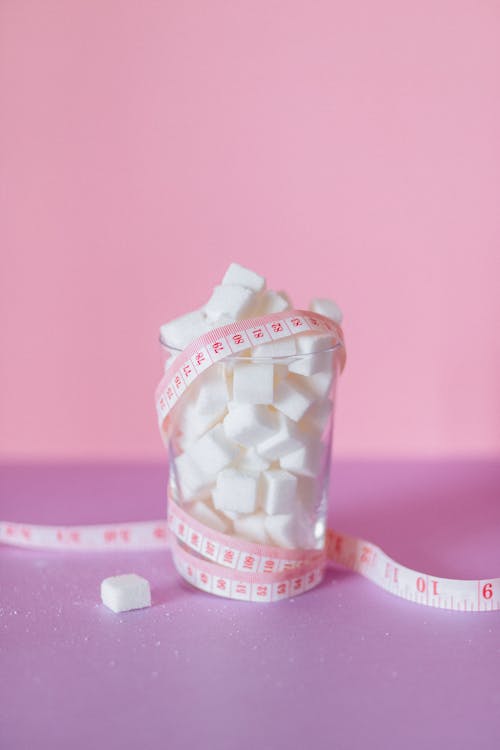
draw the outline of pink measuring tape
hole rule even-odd
[[[417,603],[438,608],[472,612],[500,610],[500,579],[458,580],[430,576],[408,568],[394,561],[374,544],[328,529],[323,549],[287,549],[275,546],[255,544],[212,530],[186,513],[170,496],[166,521],[149,521],[120,524],[61,527],[0,522],[0,542],[23,546],[70,550],[171,548],[174,563],[180,575],[195,587],[219,596],[249,601],[266,602],[289,598],[309,590],[320,583],[328,562],[336,563],[359,573],[390,593]],[[270,341],[311,331],[331,333],[337,335],[342,368],[345,361],[342,329],[330,319],[305,311],[295,310],[237,322],[214,330],[202,336],[187,347],[167,370],[156,391],[156,407],[162,436],[166,439],[169,428],[169,415],[192,383],[210,366],[229,356]]]

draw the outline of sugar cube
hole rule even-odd
[[[309,309],[314,312],[323,315],[340,324],[343,318],[343,314],[340,308],[336,302],[330,299],[324,298],[314,298],[310,304]]]
[[[275,389],[274,402],[274,407],[294,421],[298,421],[302,418],[309,408],[314,400],[314,396],[305,388],[293,381],[286,378],[278,383]]]
[[[209,330],[207,324],[205,316],[202,310],[194,310],[167,323],[161,326],[160,331],[161,340],[170,350],[175,349],[184,349],[193,341],[198,338]]]
[[[302,385],[304,385],[318,398],[323,398],[327,396],[331,390],[333,379],[333,370],[331,365],[328,370],[324,372],[320,372],[310,375],[305,378],[301,375],[292,374],[289,376],[291,381],[296,381]]]
[[[233,376],[233,400],[238,403],[257,404],[272,404],[274,391],[274,373],[272,364],[250,363],[241,362],[234,365]]]
[[[241,517],[242,517],[243,514],[234,511],[226,510],[221,510],[220,513],[231,521],[233,521]]]
[[[287,548],[295,548],[301,546],[301,540],[303,536],[301,518],[298,512],[292,513],[271,515],[265,516],[265,526],[266,530],[273,542],[279,546]]]
[[[227,533],[231,525],[214,510],[208,506],[205,502],[197,501],[192,506],[187,509],[190,514],[201,523],[221,533]]]
[[[136,574],[123,574],[104,579],[101,583],[101,597],[103,604],[116,613],[143,608],[151,606],[151,597],[150,586],[148,580]]]
[[[280,514],[289,513],[293,511],[295,503],[295,498],[297,487],[297,478],[286,470],[274,469],[263,472],[264,511],[268,514]]]
[[[242,471],[246,471],[257,474],[264,471],[270,467],[270,462],[259,455],[255,448],[251,447],[242,451],[236,462],[236,468]]]
[[[296,343],[293,337],[289,335],[289,337],[279,339],[259,345],[253,348],[252,353],[252,358],[257,358],[270,357],[275,358],[292,356],[296,354]]]
[[[234,468],[228,468],[218,473],[216,487],[213,492],[213,497],[215,508],[219,510],[225,510],[234,511],[238,513],[251,513],[256,510],[258,498],[258,477],[252,474],[240,471]]]
[[[288,365],[290,372],[308,376],[318,373],[330,373],[333,368],[333,355],[331,350],[334,345],[334,338],[329,334],[307,334],[297,337],[296,341],[297,347],[298,357]]]
[[[297,427],[295,423],[283,414],[279,413],[278,420],[278,427],[272,435],[261,443],[257,444],[257,452],[264,458],[273,461],[278,459],[285,454],[300,448],[301,442]]]
[[[255,302],[255,292],[243,286],[226,284],[228,285],[219,285],[215,287],[211,297],[205,306],[205,312],[209,322],[223,320],[223,324],[243,318],[248,317]]]
[[[253,271],[237,263],[231,263],[226,272],[222,281],[222,285],[238,285],[249,289],[255,292],[260,292],[264,289],[266,282],[265,278]]]
[[[228,389],[223,366],[218,365],[214,365],[200,376],[198,383],[199,387],[196,408],[199,415],[216,415],[220,418],[226,409],[229,396]]]
[[[333,406],[331,399],[323,399],[315,402],[310,407],[301,423],[301,429],[307,432],[319,432],[321,435],[328,423]]]
[[[210,480],[195,461],[189,452],[184,452],[175,458],[174,465],[175,476],[177,477],[182,500],[190,500],[195,498],[207,496],[207,489],[210,485]]]
[[[196,403],[186,402],[182,412],[179,409],[179,418],[177,422],[174,422],[174,433],[178,438],[180,447],[184,450],[188,449],[190,445],[212,428],[224,417],[226,411],[202,414],[198,412]]]
[[[204,476],[212,477],[233,462],[239,452],[239,448],[226,437],[222,423],[218,423],[210,430],[192,444],[189,448],[189,455],[195,462]]]
[[[265,515],[260,512],[258,513],[242,516],[234,521],[234,530],[236,535],[251,542],[261,544],[265,544],[269,543],[269,537],[266,530],[265,523]]]
[[[277,414],[264,405],[246,404],[237,404],[229,410],[229,411],[223,422],[226,436],[239,444],[247,446],[254,446],[271,436],[277,427],[278,421]]]
[[[288,299],[283,294],[269,290],[262,293],[258,301],[257,315],[267,315],[284,311],[290,308],[290,304]]]
[[[310,439],[294,451],[280,457],[280,466],[288,471],[305,476],[313,477],[317,475],[320,469],[323,450],[322,442],[318,440]]]

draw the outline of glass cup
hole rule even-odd
[[[316,339],[315,350],[288,356],[255,356],[251,350],[224,359],[206,369],[186,391],[171,413],[166,441],[169,459],[169,499],[201,523],[219,532],[250,542],[297,550],[323,549],[325,539],[336,386],[343,355],[343,346],[335,334],[325,334]],[[164,369],[182,352],[160,340]]]

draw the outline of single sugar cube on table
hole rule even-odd
[[[217,321],[221,320],[225,323],[238,320],[249,316],[255,303],[255,292],[243,286],[233,285],[219,285],[215,287],[211,297],[205,306],[205,312],[209,321]]]
[[[269,515],[288,513],[292,512],[295,504],[297,487],[297,478],[286,470],[274,469],[263,472],[264,511]]]
[[[277,414],[264,405],[246,404],[236,404],[230,408],[228,413],[224,420],[224,429],[227,437],[241,445],[248,446],[254,446],[271,436],[277,427],[278,421]]]
[[[101,583],[101,598],[103,603],[114,612],[117,613],[151,606],[151,597],[150,586],[148,580],[136,574],[124,574],[104,579]]]
[[[274,369],[272,364],[265,364],[253,363],[239,363],[234,365],[233,376],[233,401],[238,403],[257,404],[269,405],[273,403],[274,389]]]
[[[216,509],[224,511],[228,510],[240,513],[252,513],[256,510],[258,499],[258,476],[232,468],[228,468],[220,472],[217,477],[216,487],[213,492],[214,505]]]
[[[237,285],[245,287],[255,292],[261,292],[265,287],[266,282],[265,278],[253,271],[244,267],[237,263],[231,263],[226,272],[222,281],[222,285]]]

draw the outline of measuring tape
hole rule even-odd
[[[327,563],[335,563],[359,573],[392,594],[420,604],[458,611],[478,612],[500,610],[500,579],[468,580],[447,579],[424,574],[399,564],[371,543],[328,528],[323,549],[287,549],[271,545],[254,544],[208,528],[185,512],[170,494],[166,521],[151,521],[104,525],[72,526],[45,526],[0,522],[0,542],[19,546],[71,550],[171,548],[175,567],[181,576],[197,588],[219,596],[249,601],[266,602],[289,598],[309,590],[321,583]],[[192,383],[209,367],[225,358],[267,342],[312,331],[330,333],[336,336],[341,369],[345,362],[342,330],[336,323],[322,316],[298,310],[235,323],[214,330],[197,339],[181,353],[167,370],[156,392],[156,406],[161,434],[167,442],[170,422],[169,415]]]

